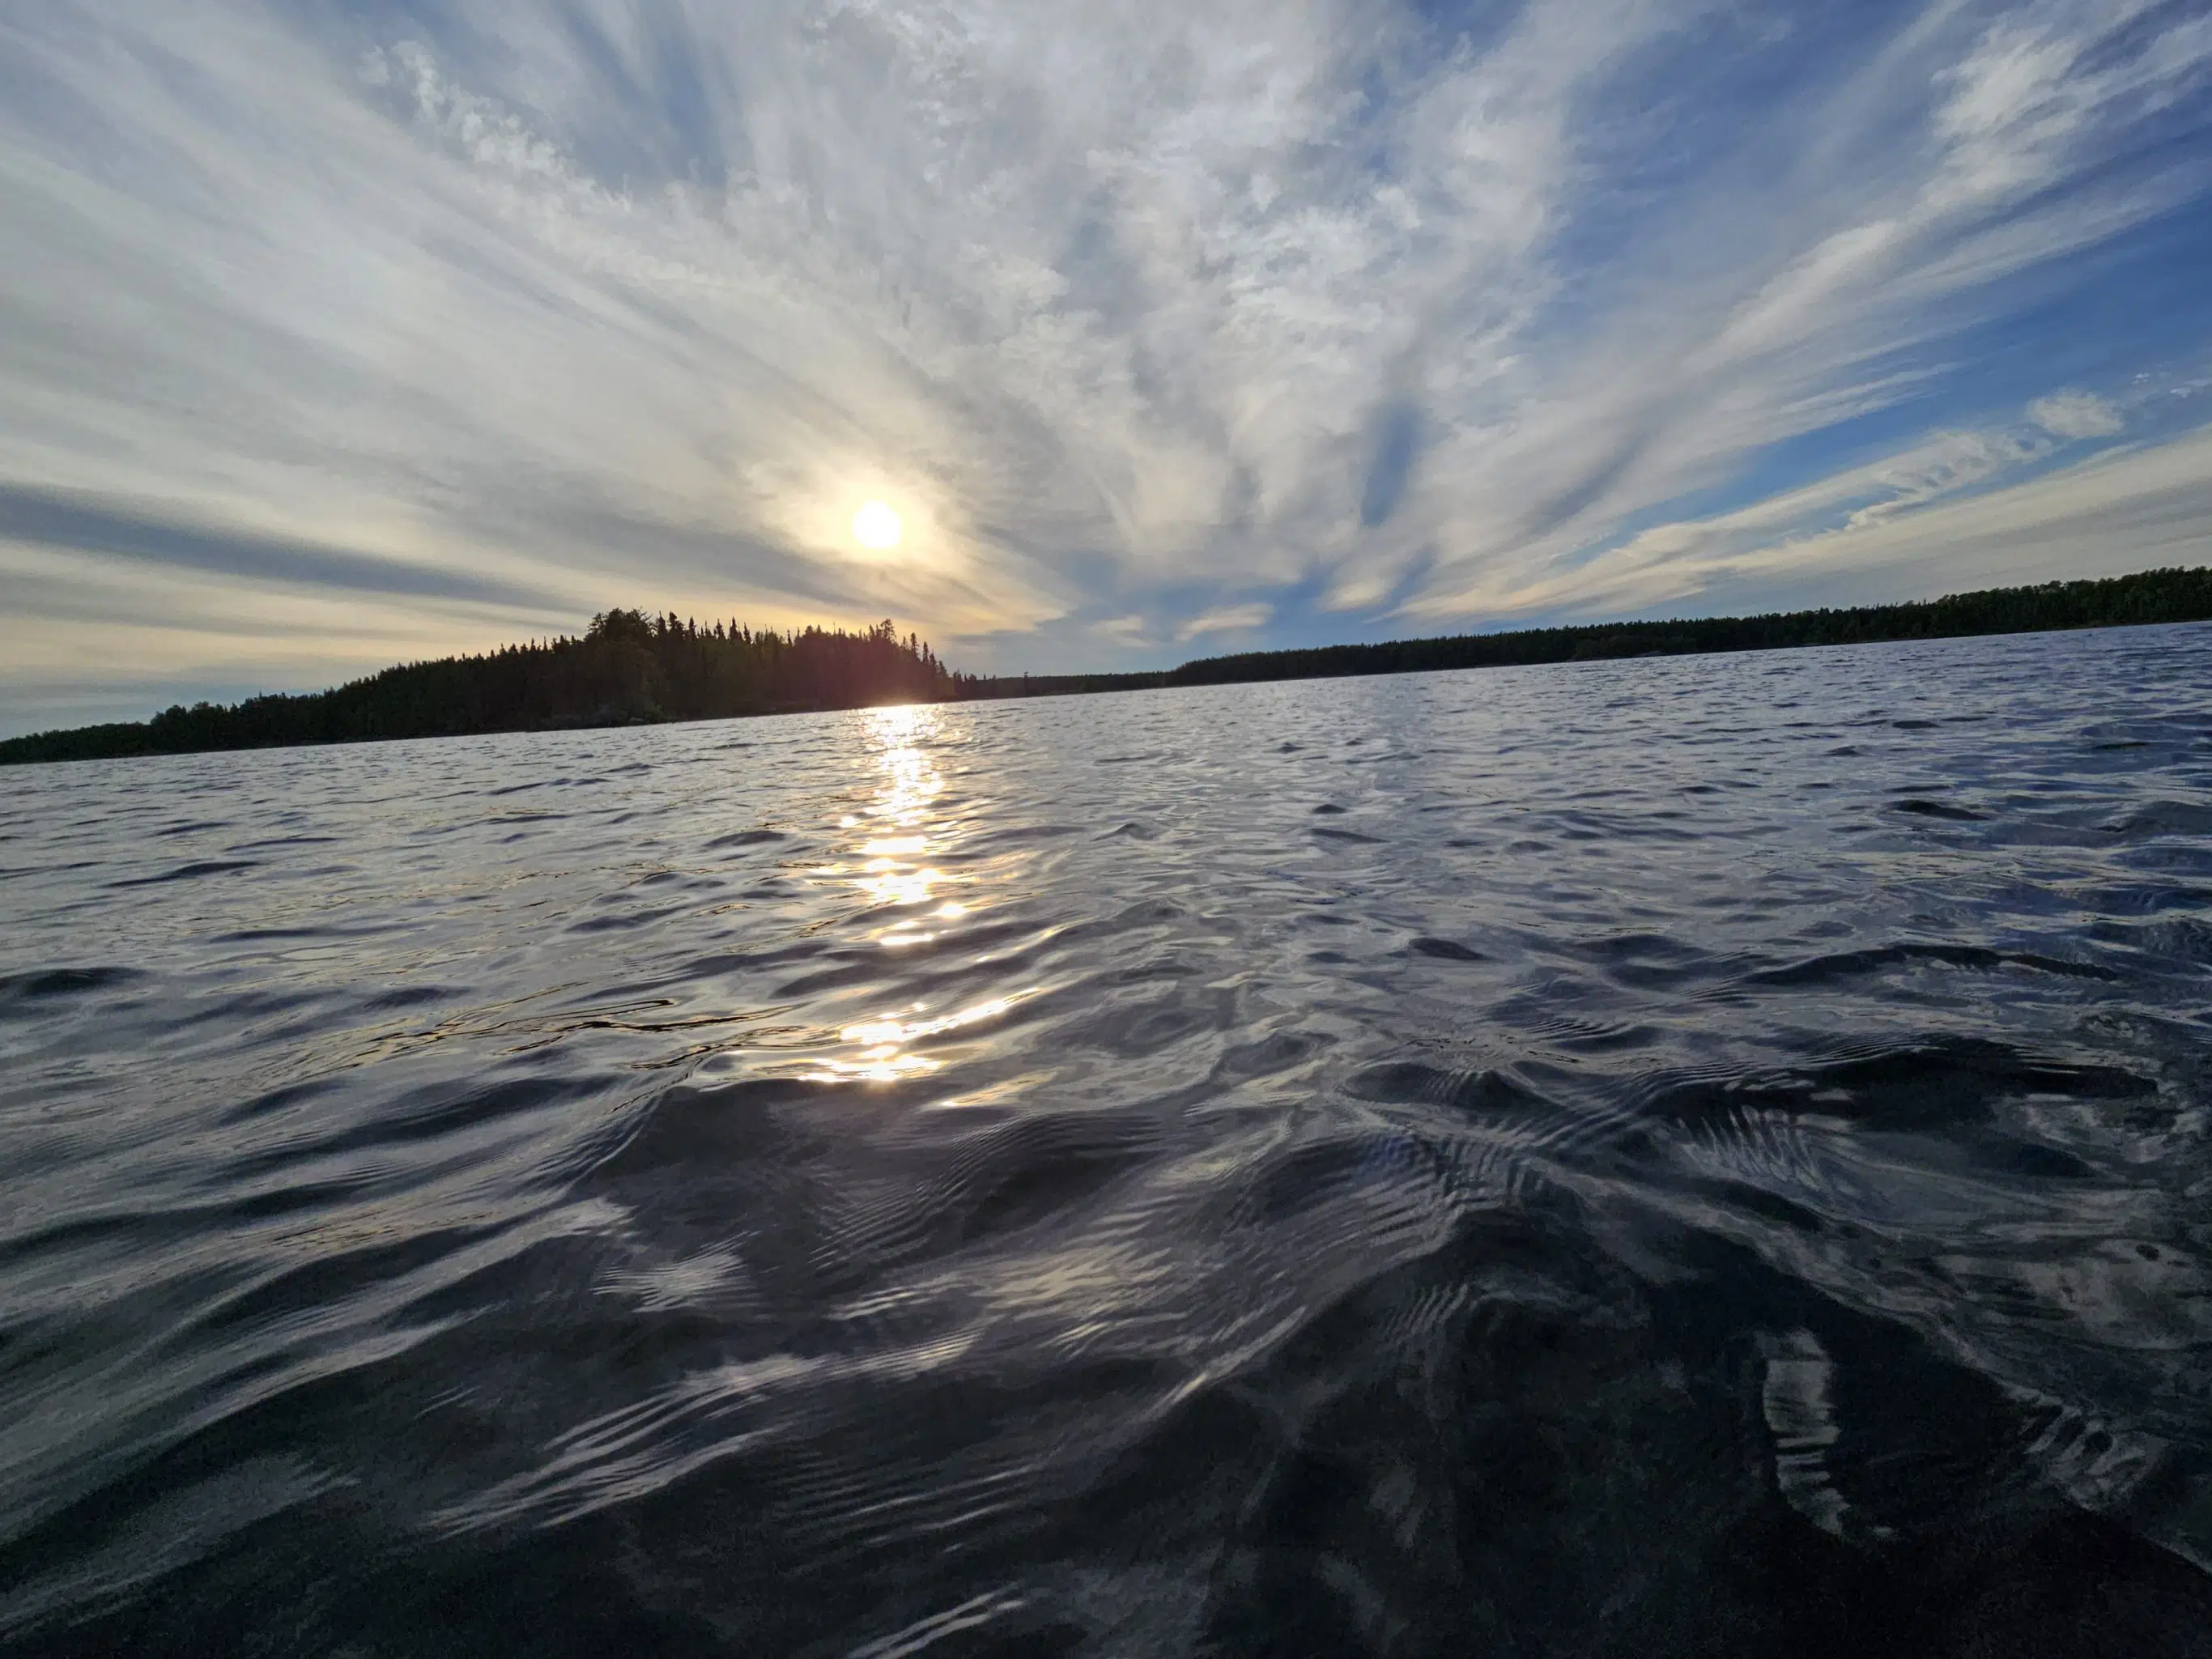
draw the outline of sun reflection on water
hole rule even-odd
[[[848,1026],[840,1034],[841,1040],[858,1051],[853,1057],[829,1059],[823,1063],[824,1079],[889,1081],[924,1075],[939,1069],[940,1061],[910,1051],[909,1045],[918,1041],[983,1024],[999,1018],[1037,993],[1032,988],[995,998],[934,1018],[927,1017],[927,1005],[917,1003],[906,1012],[905,1018],[884,1017]]]
[[[865,715],[864,740],[875,754],[881,775],[873,800],[839,817],[837,828],[848,833],[830,860],[814,872],[818,879],[848,886],[864,900],[866,911],[889,913],[872,939],[880,948],[896,951],[932,945],[939,939],[939,924],[969,917],[979,906],[975,893],[951,898],[947,890],[971,887],[973,874],[949,875],[931,860],[950,845],[951,827],[938,804],[945,785],[930,751],[941,730],[942,715],[933,706],[920,705],[871,710]],[[1031,988],[941,1014],[922,1001],[846,1026],[837,1035],[844,1051],[816,1060],[817,1080],[890,1082],[927,1075],[944,1063],[914,1049],[915,1043],[992,1021],[1036,993]]]
[[[928,940],[922,919],[907,913],[930,905],[946,877],[927,861],[933,846],[933,804],[945,785],[927,745],[939,734],[939,714],[933,706],[917,705],[871,710],[866,717],[866,742],[875,750],[883,776],[877,799],[857,817],[843,817],[840,825],[862,832],[859,844],[848,851],[862,860],[854,884],[875,904],[901,911],[879,936],[878,942],[890,949]]]

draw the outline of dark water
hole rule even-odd
[[[0,1648],[11,1653],[1479,1654],[2170,1654],[2212,1651],[2212,630],[2195,628],[1370,680],[22,770],[0,775]]]

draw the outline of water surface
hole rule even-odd
[[[2212,1651],[2212,630],[2199,627],[1469,672],[9,770],[0,839],[0,1649],[13,1653],[1480,1654],[2178,1653]]]

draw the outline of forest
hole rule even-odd
[[[909,702],[991,699],[2003,634],[2212,619],[2212,568],[2168,568],[2120,577],[1980,591],[1924,602],[1732,617],[1601,623],[1235,654],[1194,660],[1166,672],[977,678],[950,671],[915,634],[901,638],[889,620],[856,632],[815,628],[781,633],[612,609],[594,617],[584,635],[507,647],[489,653],[399,665],[323,693],[263,695],[231,706],[175,706],[144,722],[103,725],[0,740],[0,763],[684,720]]]
[[[37,734],[0,743],[0,763],[640,724],[949,699],[958,695],[956,678],[917,637],[899,638],[889,620],[859,632],[817,629],[783,633],[614,609],[594,617],[585,635],[504,647],[489,653],[401,665],[325,692],[258,696],[232,706],[174,706],[143,723],[118,723]]]

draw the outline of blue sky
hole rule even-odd
[[[0,14],[0,730],[137,715],[177,698],[322,684],[396,660],[569,629],[614,602],[781,624],[894,617],[975,670],[1149,666],[1212,651],[1592,618],[1919,597],[1980,586],[2212,561],[2212,16],[2204,3],[1698,0],[1091,0],[1075,7],[1018,0],[41,0]],[[868,500],[893,505],[908,532],[890,553],[859,546],[852,516]]]

